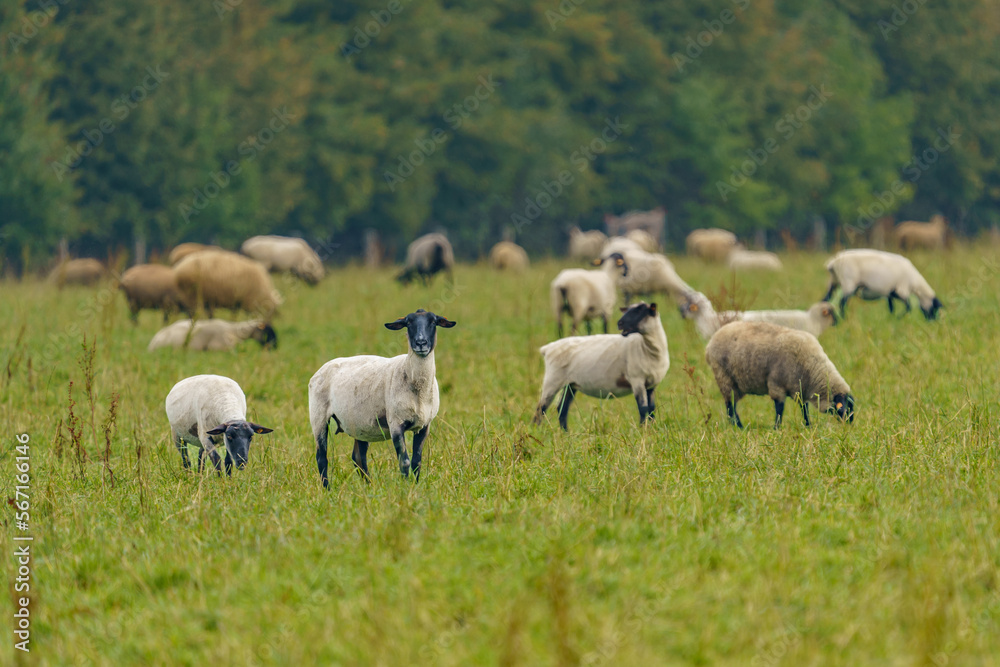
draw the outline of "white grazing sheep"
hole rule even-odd
[[[660,249],[659,241],[654,236],[644,229],[631,229],[624,237],[634,242],[647,252],[658,252]]]
[[[173,269],[177,277],[178,287],[184,296],[189,312],[193,312],[200,305],[204,305],[211,319],[215,308],[240,309],[269,322],[282,300],[264,266],[258,262],[233,252],[221,250],[206,250],[191,254],[180,261]]]
[[[853,422],[855,402],[848,385],[824,352],[816,337],[811,334],[766,322],[733,322],[722,327],[712,337],[706,348],[706,357],[725,402],[729,419],[739,428],[743,427],[736,408],[738,401],[745,395],[768,395],[775,402],[775,429],[781,425],[785,399],[790,396],[800,401],[806,425],[810,424],[808,406],[811,401],[821,412],[835,412],[841,419]]]
[[[221,439],[226,450],[225,463],[227,475],[231,475],[233,462],[240,469],[245,467],[248,459],[249,449],[253,435],[271,433],[272,429],[246,421],[246,403],[245,396],[239,385],[232,379],[216,375],[198,375],[181,380],[168,393],[165,403],[166,412],[171,428],[172,440],[180,453],[184,468],[191,468],[186,446],[193,445],[199,448],[198,461],[199,473],[203,468],[203,455],[207,452],[217,471],[221,472],[219,455],[215,450]]]
[[[898,224],[894,230],[895,237],[899,247],[905,250],[917,248],[936,249],[943,249],[946,245],[948,230],[947,222],[943,215],[933,215],[930,222],[905,221]]]
[[[779,257],[774,252],[758,251],[750,251],[737,247],[732,250],[729,255],[727,260],[729,269],[735,271],[745,270],[750,271],[782,271],[783,265]]]
[[[57,284],[60,289],[66,285],[82,285],[87,286],[95,284],[104,278],[106,274],[106,270],[103,264],[95,259],[87,258],[71,259],[62,262],[48,275],[48,280]]]
[[[622,253],[629,268],[628,275],[623,275],[618,278],[618,286],[623,292],[626,304],[630,303],[632,297],[636,295],[650,295],[656,293],[666,293],[680,303],[682,298],[693,290],[677,273],[673,265],[666,256],[656,253],[650,253],[637,249]]]
[[[559,424],[566,431],[568,410],[577,392],[599,398],[634,394],[637,403],[641,424],[651,419],[655,410],[654,393],[656,387],[663,379],[669,367],[667,339],[655,305],[642,302],[623,309],[624,313],[617,324],[623,335],[611,334],[571,337],[555,341],[540,348],[545,364],[545,372],[540,399],[535,412],[534,423],[540,423],[547,409],[559,391],[565,389],[559,406]]]
[[[709,299],[701,292],[691,292],[685,299],[679,309],[683,318],[693,320],[698,333],[707,340],[722,326],[734,321],[760,321],[769,322],[794,329],[808,332],[818,337],[829,327],[838,324],[834,307],[826,302],[818,302],[806,310],[757,310],[716,312]]]
[[[523,272],[528,268],[530,263],[526,251],[520,246],[512,242],[506,241],[501,241],[494,245],[489,254],[489,260],[492,267],[497,270],[509,270],[517,272]]]
[[[557,336],[562,338],[563,332],[562,314],[567,313],[571,320],[571,334],[575,335],[581,321],[586,323],[588,335],[591,333],[591,320],[601,317],[604,325],[604,332],[608,334],[608,321],[614,310],[616,299],[616,276],[628,274],[628,267],[622,255],[618,253],[613,253],[603,260],[595,260],[595,264],[602,266],[601,270],[589,270],[573,268],[561,271],[552,282],[550,288],[550,302],[557,325]]]
[[[847,302],[851,296],[857,294],[866,300],[877,300],[887,298],[890,313],[894,312],[894,300],[902,300],[908,314],[911,309],[909,300],[911,295],[916,295],[925,318],[929,320],[937,319],[938,312],[943,306],[933,290],[909,259],[897,254],[871,249],[843,250],[827,262],[826,267],[830,274],[830,285],[822,301],[830,301],[837,287],[841,289],[840,310],[843,317]]]
[[[620,216],[605,213],[604,220],[609,236],[624,235],[633,230],[644,230],[656,240],[662,239],[666,220],[666,209],[661,206],[648,211],[630,211]]]
[[[599,230],[581,231],[579,227],[574,226],[569,229],[569,247],[568,254],[571,259],[590,261],[600,256],[602,247],[607,240],[607,236]]]
[[[327,453],[328,429],[331,418],[337,425],[335,434],[344,432],[355,439],[352,459],[364,478],[368,479],[367,455],[369,443],[392,439],[402,476],[406,477],[412,470],[415,480],[420,476],[423,443],[439,408],[439,392],[435,372],[434,353],[437,327],[452,328],[457,323],[421,309],[384,325],[391,330],[407,329],[408,353],[391,358],[365,355],[335,359],[324,364],[311,378],[308,389],[310,420],[317,446],[316,460],[323,487],[329,487]],[[406,431],[414,431],[412,459],[407,456],[405,437]]]
[[[397,277],[398,281],[405,285],[411,283],[417,276],[426,285],[433,276],[439,272],[445,272],[450,283],[454,283],[453,270],[455,261],[452,246],[444,234],[432,233],[419,237],[408,246],[405,269]]]
[[[312,286],[318,283],[326,275],[322,260],[304,239],[271,235],[253,236],[241,245],[241,253],[261,263],[271,272],[289,272]]]
[[[186,319],[174,323],[158,331],[150,341],[147,350],[151,351],[165,347],[180,348],[202,351],[216,351],[231,350],[240,342],[250,339],[258,341],[262,347],[277,347],[277,337],[273,328],[262,320],[252,320],[244,322],[232,322],[216,319],[199,320],[195,322],[192,330],[192,320]]]
[[[170,267],[157,264],[142,264],[127,269],[120,278],[119,287],[125,294],[133,323],[138,323],[138,315],[141,309],[159,309],[163,311],[163,319],[166,323],[173,311],[186,309],[184,298],[177,285],[176,275]]]
[[[737,238],[731,231],[715,228],[708,229],[697,229],[690,232],[686,238],[686,249],[688,254],[699,257],[707,261],[724,261],[732,250],[737,244]]]
[[[224,250],[217,246],[191,242],[185,242],[174,247],[170,252],[168,256],[168,261],[171,266],[175,265],[187,256],[196,252],[207,250]]]

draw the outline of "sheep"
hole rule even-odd
[[[171,250],[168,256],[168,261],[171,266],[174,266],[187,256],[191,254],[205,250],[223,250],[217,246],[191,242],[186,242],[178,245]]]
[[[634,252],[647,252],[638,242],[630,238],[623,236],[615,236],[607,239],[601,248],[597,257],[607,257],[613,253],[620,253],[623,255]]]
[[[836,413],[841,420],[854,422],[855,400],[848,385],[825,353],[817,338],[810,333],[792,329],[768,322],[733,322],[722,327],[713,335],[706,348],[706,359],[712,370],[725,403],[730,421],[739,428],[744,428],[736,408],[739,399],[747,395],[768,395],[775,402],[775,429],[780,428],[786,397],[791,396],[801,403],[805,425],[810,426],[808,406],[811,401],[822,412]]]
[[[634,242],[640,246],[644,251],[653,253],[659,251],[660,247],[659,241],[650,233],[643,229],[631,229],[624,237]]]
[[[686,249],[688,254],[699,257],[707,261],[714,261],[718,262],[726,260],[730,253],[737,243],[737,238],[731,231],[715,228],[708,229],[697,229],[690,232],[686,238]]]
[[[231,476],[233,462],[239,470],[245,468],[253,435],[270,433],[274,430],[246,420],[246,403],[245,396],[239,385],[232,379],[216,375],[196,375],[180,381],[168,393],[165,403],[166,412],[171,429],[172,440],[181,455],[183,467],[188,470],[191,466],[187,451],[188,444],[199,448],[198,461],[198,472],[203,471],[203,457],[206,451],[221,476],[220,455],[215,451],[221,437],[226,451],[225,461],[226,475]]]
[[[520,246],[514,243],[507,241],[502,241],[494,245],[489,254],[489,260],[491,265],[497,270],[510,270],[518,272],[522,272],[527,269],[530,263],[526,251]]]
[[[598,230],[593,230],[582,232],[579,227],[575,226],[570,228],[569,233],[570,237],[568,254],[571,259],[590,261],[600,256],[602,251],[602,247],[606,242],[608,237],[602,232]]]
[[[738,247],[734,247],[729,254],[727,261],[729,269],[734,271],[745,270],[753,271],[757,270],[766,271],[780,271],[784,268],[780,259],[775,253],[760,251],[749,251]]]
[[[443,234],[433,233],[419,237],[408,246],[405,269],[397,276],[397,280],[406,286],[417,276],[426,285],[435,274],[443,271],[447,273],[448,282],[453,283],[454,254],[451,244]]]
[[[188,255],[174,267],[178,286],[183,296],[189,312],[203,304],[211,319],[215,308],[242,309],[257,317],[270,321],[276,310],[283,301],[263,265],[239,254],[222,250],[207,250]]]
[[[933,215],[930,222],[905,221],[898,224],[894,229],[894,234],[899,248],[909,250],[917,248],[936,249],[943,249],[946,245],[948,231],[947,220],[941,215]]]
[[[595,264],[604,266],[601,270],[587,270],[574,268],[562,270],[552,282],[550,288],[550,301],[557,326],[557,336],[561,338],[563,334],[562,314],[567,312],[571,319],[571,334],[575,335],[580,321],[586,322],[588,335],[591,331],[590,321],[600,316],[604,325],[604,334],[608,333],[608,320],[611,316],[616,302],[616,286],[615,279],[617,275],[627,275],[628,267],[623,256],[619,253],[613,253],[603,260],[595,260]]]
[[[700,292],[691,292],[680,307],[682,317],[694,320],[697,332],[707,341],[720,327],[734,321],[760,321],[769,322],[790,328],[805,331],[817,337],[830,326],[836,325],[838,321],[833,306],[825,302],[818,302],[806,310],[788,310],[730,311],[716,312],[708,298]]]
[[[631,297],[635,295],[647,295],[655,293],[666,293],[680,303],[684,295],[694,291],[677,273],[669,259],[662,254],[650,253],[640,250],[633,250],[622,253],[628,266],[628,275],[618,276],[618,286],[623,292],[626,305],[630,303]]]
[[[407,329],[408,350],[406,354],[390,358],[368,355],[338,358],[324,364],[312,377],[308,386],[310,422],[317,446],[316,455],[318,470],[324,488],[329,487],[327,453],[328,431],[331,418],[338,426],[334,434],[344,432],[355,439],[352,460],[365,480],[369,480],[367,457],[369,443],[392,440],[403,478],[412,472],[415,480],[419,480],[423,445],[431,424],[439,410],[439,392],[435,372],[434,353],[437,327],[452,328],[457,323],[422,309],[383,325],[390,330]],[[414,431],[411,460],[407,455],[405,436],[406,431]]]
[[[894,299],[904,302],[907,314],[911,311],[910,296],[915,294],[926,320],[935,320],[943,305],[933,290],[909,259],[897,254],[871,249],[855,249],[842,251],[828,261],[826,267],[830,275],[829,288],[822,301],[830,301],[837,287],[841,289],[840,310],[843,317],[848,299],[855,294],[866,300],[876,300],[887,298],[890,313],[894,312]]]
[[[648,211],[630,211],[620,216],[605,214],[604,220],[609,236],[624,235],[628,232],[639,229],[645,231],[657,241],[663,238],[666,219],[666,209],[661,206]]]
[[[288,272],[313,286],[321,281],[325,274],[323,263],[319,256],[304,239],[270,235],[250,237],[241,245],[241,253],[260,262],[271,272]]]
[[[124,293],[129,307],[131,318],[134,324],[138,324],[138,315],[141,309],[159,309],[163,311],[163,322],[167,323],[172,312],[186,309],[185,300],[178,287],[175,272],[169,267],[156,264],[141,264],[130,268],[121,275],[119,287]]]
[[[165,347],[184,348],[201,351],[232,350],[238,343],[248,339],[256,340],[263,347],[277,347],[277,334],[270,325],[261,320],[252,320],[244,322],[232,322],[215,319],[200,320],[192,324],[192,320],[184,319],[163,328],[155,334],[146,350],[151,351]]]
[[[69,259],[60,263],[49,275],[48,280],[55,283],[61,288],[66,285],[79,285],[90,286],[102,280],[106,274],[106,270],[103,264],[95,259],[87,258]]]
[[[533,421],[536,425],[541,422],[547,409],[559,391],[565,389],[559,405],[559,425],[568,431],[567,418],[569,408],[577,392],[599,398],[628,395],[629,391],[634,395],[638,406],[640,425],[655,417],[654,391],[669,369],[669,358],[666,334],[662,326],[655,303],[640,302],[630,307],[622,308],[624,313],[617,323],[622,335],[612,334],[570,337],[552,342],[539,348],[546,364],[540,400],[537,405]]]

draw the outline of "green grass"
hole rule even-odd
[[[941,322],[927,323],[918,311],[893,319],[883,303],[851,302],[847,320],[821,340],[858,399],[858,417],[851,427],[823,414],[807,429],[790,407],[782,431],[772,431],[773,407],[767,397],[748,397],[739,406],[747,430],[732,429],[704,359],[704,343],[664,298],[660,299],[673,365],[657,392],[658,422],[641,429],[634,400],[576,400],[566,435],[554,423],[530,426],[543,372],[537,348],[552,338],[546,286],[562,264],[538,261],[525,276],[497,275],[484,266],[459,266],[456,289],[397,286],[389,270],[338,269],[316,289],[278,280],[287,301],[277,322],[280,349],[265,352],[251,342],[233,353],[145,352],[160,316],[146,311],[133,328],[121,297],[106,289],[54,289],[39,283],[4,283],[0,295],[0,421],[4,426],[0,481],[12,497],[15,433],[31,434],[32,661],[41,664],[423,664],[988,665],[1000,654],[1000,527],[998,447],[998,254],[981,245],[913,258],[946,305]],[[430,432],[420,484],[400,480],[390,443],[373,444],[369,459],[374,481],[366,486],[352,470],[348,437],[331,437],[331,489],[320,489],[308,421],[307,382],[318,367],[335,356],[402,353],[406,337],[381,325],[422,306],[459,322],[457,328],[439,331],[436,355],[442,409]],[[175,381],[202,372],[236,378],[247,394],[250,418],[276,431],[254,439],[248,469],[228,479],[184,472],[170,438],[162,401]],[[784,255],[785,273],[741,278],[737,294],[752,308],[807,307],[825,292],[824,255]],[[117,391],[119,414],[106,473],[103,433],[94,433],[81,365],[83,334],[96,341],[93,384],[97,432]],[[676,268],[692,285],[715,293],[730,278],[723,269],[679,257]],[[67,417],[70,380],[87,459],[81,465],[69,442],[57,445],[56,426]],[[14,553],[12,511],[5,514],[4,554]],[[0,651],[0,663],[17,656],[9,639]],[[13,590],[3,613],[13,614]],[[3,560],[13,578],[14,558]]]

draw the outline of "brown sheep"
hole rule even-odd
[[[898,224],[894,229],[895,237],[899,247],[905,250],[920,248],[933,249],[944,249],[947,240],[948,228],[946,219],[940,215],[933,215],[930,222],[905,221]]]
[[[206,250],[222,250],[216,246],[190,242],[186,242],[178,245],[172,249],[168,256],[168,261],[172,267],[179,262],[185,257],[195,252]]]
[[[720,262],[725,261],[737,244],[737,238],[732,232],[716,228],[694,230],[686,237],[686,248],[689,255],[697,256],[707,261]]]
[[[211,319],[215,308],[241,309],[268,322],[283,300],[275,288],[269,274],[262,264],[239,254],[222,250],[206,250],[189,255],[174,267],[178,286],[190,313],[202,304]]]
[[[522,272],[528,268],[529,264],[529,259],[525,250],[520,246],[514,243],[506,241],[502,241],[493,246],[489,254],[489,260],[492,267],[497,270],[511,270],[517,272]]]
[[[49,275],[48,280],[55,283],[61,288],[66,285],[93,285],[105,277],[106,269],[98,260],[89,258],[69,259],[58,265]]]
[[[129,308],[132,321],[137,325],[139,312],[143,309],[162,310],[164,323],[168,322],[171,314],[177,310],[186,310],[184,299],[178,287],[176,277],[172,268],[156,264],[142,264],[130,268],[123,273],[119,282],[119,288],[124,292]]]

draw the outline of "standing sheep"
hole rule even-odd
[[[567,313],[571,320],[571,334],[575,335],[580,321],[586,322],[587,334],[591,333],[590,321],[600,316],[604,325],[604,333],[608,333],[608,321],[612,314],[616,303],[616,275],[628,275],[628,267],[622,255],[618,253],[613,253],[603,260],[595,260],[595,264],[603,266],[602,270],[588,270],[572,268],[561,271],[552,282],[550,288],[550,302],[557,325],[557,336],[562,338],[563,332],[562,314]]]
[[[168,256],[168,261],[171,266],[174,266],[187,256],[196,252],[200,252],[206,250],[223,250],[217,246],[191,242],[185,242],[174,247],[170,252]]]
[[[82,285],[87,286],[94,285],[105,277],[106,271],[105,266],[96,259],[88,258],[70,259],[59,264],[49,275],[48,279],[60,288],[66,285]]]
[[[571,337],[558,340],[539,348],[545,362],[545,371],[540,398],[536,408],[534,423],[539,424],[557,393],[564,389],[559,408],[559,424],[567,431],[567,417],[570,406],[577,392],[598,398],[619,397],[632,393],[636,399],[641,424],[654,417],[654,391],[669,369],[669,357],[666,336],[655,305],[641,302],[626,308],[617,325],[623,335],[611,334]]]
[[[690,232],[686,238],[686,248],[688,254],[708,261],[719,262],[726,260],[731,252],[737,245],[737,238],[731,231],[715,228],[708,229],[697,229]]]
[[[241,245],[241,253],[261,263],[271,272],[289,272],[311,285],[319,283],[326,273],[320,258],[304,239],[270,235],[250,237]]]
[[[744,428],[737,412],[737,402],[745,395],[768,395],[775,402],[775,429],[780,426],[786,398],[790,396],[800,401],[806,426],[810,425],[808,406],[810,401],[822,412],[836,413],[841,419],[853,422],[855,401],[846,382],[826,355],[815,336],[767,322],[733,322],[722,327],[713,335],[706,348],[706,357],[725,402],[729,419],[739,428]]]
[[[391,358],[365,355],[334,359],[323,365],[311,378],[308,391],[311,428],[317,445],[316,458],[319,473],[324,487],[329,487],[327,452],[329,423],[331,419],[338,425],[335,434],[344,432],[355,439],[352,460],[365,479],[369,479],[367,457],[369,443],[392,439],[401,472],[404,478],[412,471],[415,480],[419,480],[423,445],[440,404],[434,357],[437,327],[452,328],[457,323],[420,309],[385,325],[390,330],[407,329],[408,353]],[[407,455],[405,437],[406,431],[414,431],[411,460]]]
[[[698,334],[707,340],[720,328],[726,324],[736,321],[758,321],[767,322],[807,332],[817,337],[829,327],[837,324],[834,306],[826,302],[818,302],[806,310],[766,310],[730,311],[716,312],[708,298],[700,292],[693,292],[686,297],[680,308],[682,317],[694,320]]]
[[[941,215],[933,215],[930,222],[905,221],[900,223],[895,227],[894,232],[897,243],[900,248],[906,250],[921,248],[936,250],[945,248],[948,234],[947,220]]]
[[[264,266],[258,262],[229,251],[209,250],[188,255],[174,267],[178,286],[191,313],[202,304],[211,319],[215,308],[241,309],[266,321],[271,319],[282,300]]]
[[[191,468],[187,448],[189,444],[199,448],[198,461],[198,471],[203,471],[203,455],[207,452],[217,471],[221,474],[220,456],[215,450],[221,439],[226,451],[225,462],[226,474],[231,475],[233,462],[239,470],[245,468],[253,435],[271,433],[272,429],[246,421],[246,402],[244,392],[233,379],[216,375],[198,375],[181,380],[168,393],[165,403],[166,412],[171,429],[172,440],[180,453],[184,468]]]
[[[405,269],[397,277],[398,281],[405,285],[411,283],[416,276],[426,285],[433,276],[439,272],[445,272],[449,283],[453,283],[454,254],[451,244],[443,234],[435,233],[430,233],[416,239],[408,246]]]
[[[917,296],[921,310],[927,320],[937,319],[938,312],[943,306],[933,290],[909,259],[897,254],[869,249],[855,249],[840,252],[826,263],[826,267],[830,275],[830,285],[822,301],[830,301],[837,287],[841,289],[840,310],[843,317],[848,299],[855,294],[866,300],[876,300],[887,298],[890,313],[894,312],[894,300],[902,300],[908,314],[911,309],[909,300],[911,295]]]
[[[169,267],[156,264],[144,264],[130,267],[122,275],[118,287],[124,292],[129,308],[132,321],[137,325],[139,312],[143,309],[163,310],[163,322],[166,323],[173,312],[186,309],[184,298],[178,287],[175,272]]]
[[[656,293],[665,293],[680,303],[684,296],[694,290],[677,274],[673,265],[666,256],[658,253],[649,253],[637,249],[622,253],[629,268],[628,275],[623,275],[618,278],[618,286],[623,292],[626,305],[630,303],[632,297],[638,295],[650,295]]]
[[[581,231],[579,227],[574,226],[569,229],[569,247],[568,254],[571,259],[589,261],[599,257],[602,251],[602,248],[607,240],[607,236],[599,230]]]
[[[216,319],[200,320],[194,323],[193,328],[191,319],[184,319],[163,328],[155,334],[146,350],[151,351],[165,347],[180,348],[202,351],[214,351],[231,350],[240,342],[250,339],[256,340],[263,347],[277,347],[277,334],[270,325],[260,320],[252,320],[245,322],[232,322]]]
[[[520,246],[512,242],[506,241],[502,241],[494,245],[489,254],[489,260],[492,267],[497,270],[509,270],[517,272],[524,272],[529,266],[529,259],[525,250]]]

